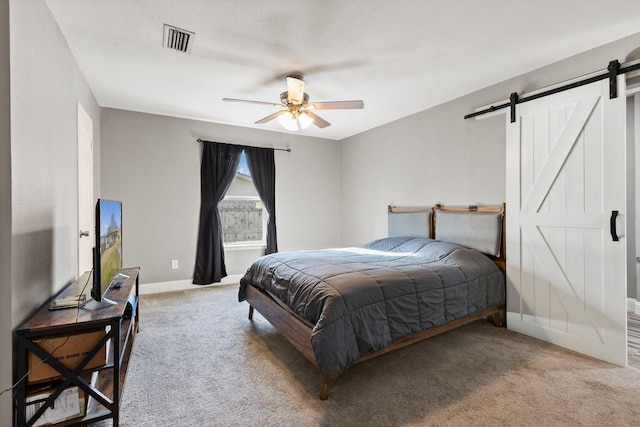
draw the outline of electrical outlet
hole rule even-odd
[[[179,269],[179,263],[178,259],[173,259],[171,265],[173,270],[174,269]]]

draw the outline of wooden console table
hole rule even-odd
[[[18,359],[17,374],[19,379],[28,374],[29,365],[27,361],[29,353],[33,353],[60,374],[60,378],[55,384],[54,391],[29,420],[26,415],[26,398],[28,393],[39,386],[31,383],[25,377],[19,384],[16,391],[16,420],[18,426],[31,427],[45,411],[66,388],[77,386],[88,398],[85,416],[54,424],[58,426],[85,425],[102,420],[112,418],[114,427],[119,425],[119,405],[129,360],[135,336],[138,331],[139,313],[138,305],[139,267],[120,270],[129,278],[118,279],[118,286],[109,288],[106,297],[116,303],[90,301],[83,307],[49,311],[49,301],[17,329]],[[61,337],[104,330],[105,335],[81,360],[79,365],[73,369],[68,368],[34,342],[44,338]],[[56,297],[71,296],[81,294],[89,278],[87,272],[82,277],[62,290]],[[84,369],[90,361],[105,345],[109,349],[106,355],[106,365],[95,368]],[[95,372],[98,378],[93,382],[87,379]],[[84,293],[88,293],[90,284]]]

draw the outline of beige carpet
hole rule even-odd
[[[623,426],[640,425],[640,369],[618,367],[570,352],[480,321],[412,346],[352,367],[331,387],[329,401],[320,401],[317,396],[319,379],[316,369],[257,313],[252,322],[247,319],[248,304],[237,302],[237,286],[221,286],[190,291],[142,296],[141,301],[141,325],[124,390],[121,411],[121,425],[133,427],[162,426],[516,426]]]

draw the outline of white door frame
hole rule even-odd
[[[627,91],[627,96],[632,98],[633,106],[633,128],[634,132],[633,137],[627,144],[632,146],[636,157],[630,162],[630,166],[634,168],[634,180],[628,184],[635,197],[635,206],[634,217],[629,216],[629,221],[635,221],[635,247],[630,250],[629,254],[628,262],[634,265],[636,274],[634,287],[635,291],[632,296],[628,296],[628,300],[627,310],[640,315],[640,262],[637,257],[640,257],[640,214],[640,196],[635,191],[640,188],[640,86]]]

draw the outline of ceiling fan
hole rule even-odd
[[[223,98],[223,101],[240,102],[267,105],[284,108],[284,110],[278,111],[255,122],[257,124],[263,124],[277,118],[280,123],[288,130],[293,131],[306,128],[313,123],[320,128],[324,128],[331,125],[329,122],[312,112],[312,110],[345,109],[360,109],[364,108],[363,100],[318,102],[309,103],[309,95],[304,92],[305,83],[301,75],[295,74],[291,74],[286,77],[287,83],[287,91],[281,93],[280,97],[281,103],[276,103],[229,98]]]

